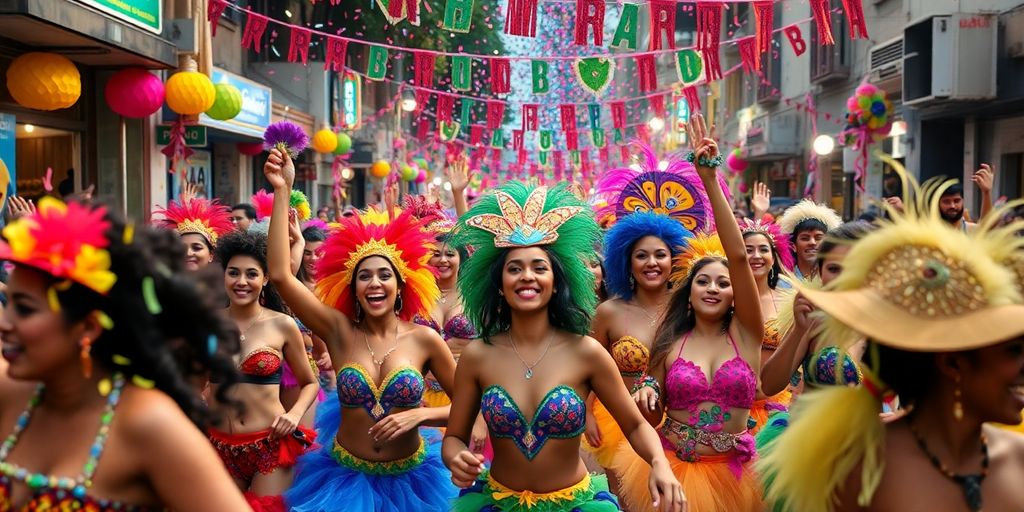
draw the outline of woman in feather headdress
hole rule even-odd
[[[842,219],[834,210],[823,204],[817,204],[807,198],[788,208],[778,220],[778,224],[784,234],[789,236],[795,259],[793,270],[795,277],[802,281],[811,281],[816,275],[818,249],[828,231],[835,229],[842,223]]]
[[[154,214],[164,217],[156,221],[156,225],[173,230],[179,235],[186,248],[186,269],[196,271],[213,262],[215,255],[214,251],[219,237],[231,232],[234,228],[228,208],[215,199],[188,198],[183,200],[171,202],[167,208],[158,210]]]

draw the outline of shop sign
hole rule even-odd
[[[197,197],[204,198],[211,198],[213,177],[212,170],[212,156],[209,151],[197,150],[187,159],[184,169],[179,168],[178,172],[168,172],[169,182],[170,200],[176,199],[180,193],[183,182],[194,185],[198,188]]]
[[[207,134],[207,128],[203,126],[190,125],[185,127],[185,137],[186,145],[190,147],[204,147],[208,145]],[[158,125],[156,134],[157,144],[164,146],[169,145],[171,141],[171,137],[172,125]]]
[[[0,195],[0,211],[6,211],[6,205],[8,198],[16,193],[16,162],[15,158],[16,146],[16,117],[11,114],[0,113]]]
[[[347,73],[342,83],[343,126],[347,129],[352,130],[358,128],[359,122],[361,118],[361,93],[360,80],[359,76],[351,73]]]
[[[257,138],[262,138],[264,131],[271,122],[272,96],[272,90],[268,87],[218,68],[213,68],[210,79],[215,83],[224,83],[232,85],[240,90],[242,97],[242,106],[240,114],[231,120],[223,121],[214,120],[204,114],[200,114],[200,121],[203,125]]]
[[[676,131],[681,132],[686,132],[690,114],[688,103],[683,96],[681,96],[676,98],[675,107],[674,111],[676,120]]]
[[[82,3],[92,6],[113,17],[127,22],[155,34],[162,34],[162,22],[163,0],[78,0]]]

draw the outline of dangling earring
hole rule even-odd
[[[91,349],[92,339],[86,335],[80,342],[80,359],[83,377],[87,378],[91,378],[92,370]]]
[[[396,314],[400,314],[403,308],[403,300],[401,295],[399,295],[396,300],[395,307],[395,312]]]
[[[358,323],[362,321],[363,315],[363,311],[360,304],[357,299],[355,306],[355,321]]]
[[[259,297],[259,305],[264,306],[266,301],[265,300],[265,296],[264,291],[265,293],[265,288],[262,288]]]
[[[962,395],[960,385],[961,378],[958,373],[955,378],[954,400],[953,409],[953,416],[957,421],[961,421],[963,418],[963,409],[961,399]]]
[[[769,270],[768,276],[767,276],[769,281],[771,281],[774,277],[774,272],[775,274],[774,268],[773,268]]]
[[[635,288],[636,282],[635,284],[635,279],[632,274],[631,276],[630,274],[629,279],[630,289]]]

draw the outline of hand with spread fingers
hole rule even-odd
[[[753,220],[761,220],[770,207],[770,199],[771,193],[766,184],[761,182],[755,182],[751,199],[751,206],[753,210]]]

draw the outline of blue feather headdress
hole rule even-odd
[[[694,235],[679,222],[664,214],[649,212],[640,212],[621,217],[606,234],[604,244],[605,284],[609,292],[625,300],[630,300],[635,292],[630,282],[631,270],[632,247],[640,239],[647,236],[654,236],[665,242],[674,257]]]

